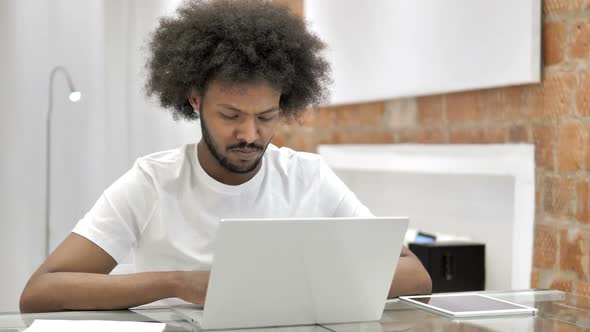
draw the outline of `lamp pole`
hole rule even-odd
[[[70,91],[69,98],[70,102],[77,102],[81,97],[81,93],[75,89],[73,82],[69,73],[65,67],[61,66],[56,66],[51,70],[49,79],[48,94],[48,110],[46,116],[46,173],[45,180],[46,178],[45,195],[45,256],[48,257],[50,252],[50,224],[51,200],[50,200],[51,184],[51,126],[53,111],[53,86],[54,78],[57,73],[62,73],[66,80]]]

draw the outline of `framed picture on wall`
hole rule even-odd
[[[331,88],[331,104],[346,104],[388,99],[539,82],[541,77],[541,0],[496,0],[492,1],[472,0],[304,0],[304,14],[311,27],[327,44],[327,56],[332,66],[334,83]]]

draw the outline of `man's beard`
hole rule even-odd
[[[229,171],[234,173],[243,174],[249,173],[256,169],[260,163],[266,149],[271,142],[272,138],[268,141],[264,147],[252,143],[248,144],[244,142],[230,146],[225,149],[226,151],[234,149],[255,149],[262,152],[257,160],[251,166],[242,166],[231,163],[228,158],[223,155],[220,150],[213,141],[210,135],[202,112],[200,112],[201,117],[200,122],[202,133],[202,137],[211,153],[220,164],[223,167]]]

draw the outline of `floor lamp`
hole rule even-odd
[[[61,66],[56,66],[51,70],[49,80],[49,96],[48,109],[46,119],[46,183],[45,190],[46,188],[45,197],[45,256],[48,257],[50,253],[50,202],[51,180],[51,123],[53,111],[53,86],[54,78],[57,73],[62,73],[66,80],[69,88],[69,100],[72,102],[78,102],[81,98],[81,93],[76,90],[70,75],[65,67]]]

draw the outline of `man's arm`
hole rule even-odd
[[[402,251],[397,266],[392,284],[390,288],[389,295],[390,298],[397,297],[403,295],[407,295],[430,294],[432,290],[432,281],[427,271],[419,260],[406,246],[402,246]]]
[[[182,271],[164,272],[152,272],[122,275],[108,275],[117,264],[111,256],[91,241],[73,232],[64,240],[31,277],[21,294],[20,305],[21,312],[44,312],[68,310],[107,310],[124,309],[171,297],[178,297],[190,302],[200,304],[204,301],[210,272],[202,271],[186,272]]]

